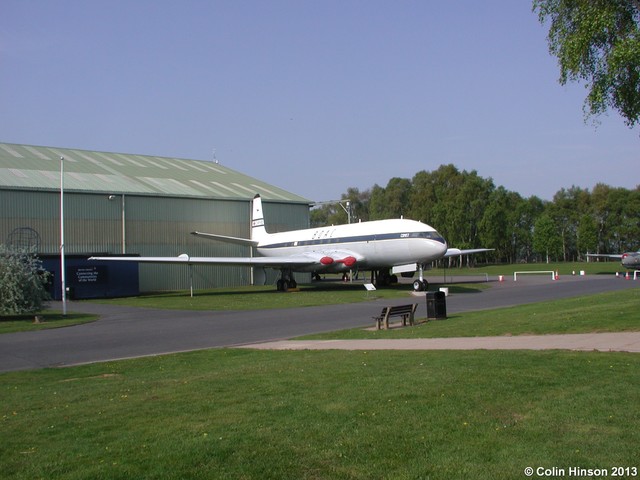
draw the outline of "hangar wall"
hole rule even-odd
[[[248,256],[250,251],[245,247],[207,240],[189,235],[194,230],[248,238],[251,200],[256,193],[261,194],[268,231],[274,232],[309,227],[309,200],[227,167],[218,162],[65,148],[0,143],[0,243],[9,243],[11,234],[18,229],[33,229],[40,237],[39,254],[59,256],[60,234],[60,175],[64,171],[65,254],[81,257],[96,254],[136,254],[144,256],[176,256],[183,253],[196,256]],[[140,291],[186,289],[190,284],[189,267],[184,265],[141,264],[139,268]],[[192,268],[195,289],[250,284],[251,270],[247,267],[197,265]],[[268,270],[267,282],[275,282],[279,272]]]
[[[0,243],[8,243],[9,237],[16,229],[29,228],[37,232],[40,239],[38,253],[45,255],[59,255],[60,233],[60,169],[64,158],[65,253],[69,255],[116,254],[137,254],[143,256],[176,256],[184,253],[194,256],[249,256],[249,248],[203,239],[189,235],[194,230],[248,238],[250,234],[251,199],[258,192],[262,196],[267,231],[274,232],[309,227],[309,200],[213,162],[162,157],[0,143]],[[139,264],[140,291],[187,289],[190,285],[189,267],[181,265]],[[252,270],[248,267],[197,265],[192,268],[194,289],[250,284]],[[268,269],[267,283],[274,283],[280,273]],[[297,275],[298,281],[305,281],[309,276]]]
[[[124,195],[124,253],[123,251],[122,194],[111,200],[107,194],[64,192],[65,221],[65,253],[69,255],[116,254],[137,254],[147,256],[176,256],[186,252],[191,256],[249,256],[249,251],[246,247],[208,240],[189,235],[193,230],[250,238],[250,201],[191,198],[167,198],[151,196]],[[59,193],[0,189],[0,243],[5,243],[14,229],[27,227],[36,231],[40,238],[39,254],[58,254],[60,240]],[[190,284],[189,267],[178,265],[139,264],[140,291],[187,289]],[[193,267],[193,286],[197,289],[250,284],[251,273],[249,267],[197,265]],[[272,232],[308,227],[308,206],[297,204],[264,202],[264,210],[267,227]],[[273,270],[266,280],[272,284],[278,276]]]

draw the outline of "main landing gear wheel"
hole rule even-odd
[[[427,291],[428,289],[428,282],[425,280],[420,280],[418,279],[413,282],[413,287],[414,291],[418,292]]]
[[[276,286],[278,291],[282,292],[286,292],[290,289],[294,289],[297,288],[297,283],[294,278],[291,270],[287,268],[281,269],[281,274],[280,279],[277,280]]]
[[[391,274],[387,271],[382,270],[372,271],[372,283],[378,288],[382,287],[386,287],[390,285],[394,285],[398,283],[398,278],[396,274]]]
[[[284,279],[279,279],[277,282],[277,291],[284,292],[288,291],[291,288],[297,288],[297,283],[296,281],[292,279],[288,280]]]

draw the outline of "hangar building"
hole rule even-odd
[[[188,289],[192,280],[194,289],[246,285],[250,284],[252,277],[250,267],[203,265],[194,266],[191,273],[186,265],[137,264],[126,262],[106,262],[101,266],[85,260],[90,255],[176,256],[185,253],[191,256],[249,256],[248,248],[194,237],[189,232],[200,231],[249,238],[250,230],[251,200],[257,192],[263,197],[266,227],[272,232],[309,227],[309,200],[211,161],[188,160],[175,158],[0,143],[0,244],[35,249],[53,275],[56,285],[60,262],[60,219],[61,157],[64,157],[64,240],[66,285],[77,289],[79,298],[121,295],[121,285],[138,276],[140,292],[164,290]],[[268,270],[267,283],[273,283],[280,273]],[[54,296],[59,297],[59,287],[52,285]]]

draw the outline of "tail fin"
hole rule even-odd
[[[251,227],[251,238],[249,239],[199,232],[195,231],[190,233],[193,235],[223,242],[256,247],[261,240],[265,239],[269,235],[266,231],[263,218],[261,197],[258,193],[254,198],[252,204]]]
[[[253,200],[252,205],[251,230],[251,241],[260,241],[265,238],[268,234],[266,230],[264,220],[262,208],[262,203],[260,195],[257,193]]]

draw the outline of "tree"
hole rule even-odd
[[[341,194],[341,200],[330,202],[324,202],[317,208],[310,210],[310,225],[312,228],[333,225],[347,224],[349,217],[347,209],[350,211],[350,217],[351,223],[356,223],[360,221],[367,221],[369,218],[369,209],[370,191],[368,190],[362,192],[357,188],[353,187],[349,187],[347,193]]]
[[[350,204],[351,220],[352,223],[356,223],[360,221],[365,221],[369,220],[369,205],[371,192],[367,190],[361,192],[358,188],[353,187],[349,187],[346,194],[342,194],[342,200],[349,200]]]
[[[439,166],[437,170],[430,172],[420,171],[414,177],[410,200],[411,206],[408,214],[411,218],[421,220],[435,226],[450,244],[463,248],[475,246],[478,231],[477,227],[482,217],[482,213],[487,201],[493,185],[490,179],[488,182],[477,176],[476,172],[459,171],[453,164]]]
[[[42,305],[49,297],[45,288],[49,273],[43,270],[40,260],[33,254],[23,251],[8,249],[0,244],[0,315],[17,315],[37,312],[42,309]]]
[[[545,255],[546,263],[550,263],[550,258],[559,254],[561,250],[561,243],[556,226],[551,218],[545,213],[538,218],[535,224],[533,239],[533,247],[536,252]]]
[[[552,203],[548,204],[547,212],[552,219],[559,230],[562,243],[562,247],[563,261],[567,261],[577,256],[578,252],[576,244],[577,243],[578,227],[580,220],[581,214],[588,212],[589,206],[589,192],[573,185],[569,190],[563,188],[554,195]]]
[[[640,236],[640,218],[638,214],[640,207],[640,192],[638,188],[632,191],[622,188],[614,188],[604,184],[597,184],[594,188],[592,194],[592,202],[594,219],[597,225],[598,240],[597,253],[617,253],[637,249]]]
[[[577,246],[579,255],[596,251],[598,243],[598,228],[595,220],[592,215],[584,214],[580,220],[578,231]]]
[[[411,189],[411,181],[408,179],[395,177],[390,179],[385,189],[385,213],[383,218],[399,218],[407,214],[409,206],[409,200]]]
[[[485,179],[479,176],[475,170],[468,172],[464,169],[461,174],[461,184],[455,193],[455,204],[454,219],[457,230],[458,245],[462,248],[473,248],[479,246],[479,229],[486,209],[490,203],[491,195],[495,189],[492,179]]]
[[[378,220],[388,218],[386,217],[385,204],[386,200],[385,195],[385,189],[377,184],[374,185],[371,190],[369,205],[369,218],[372,220]]]
[[[362,191],[351,186],[342,197],[343,204],[349,199],[352,222],[390,218],[402,216],[433,225],[450,245],[460,248],[492,248],[496,250],[489,255],[497,261],[516,262],[529,262],[541,257],[569,260],[580,259],[586,253],[617,253],[637,250],[640,239],[640,185],[633,190],[616,188],[600,183],[591,191],[579,187],[561,188],[550,203],[534,196],[525,198],[500,186],[496,188],[492,179],[480,177],[476,171],[460,170],[451,163],[432,171],[418,171],[411,180],[392,177],[384,188],[376,184],[370,189]],[[311,211],[312,226],[322,226],[346,222],[346,213],[337,203]],[[467,262],[475,257],[468,256]]]
[[[409,179],[395,177],[390,179],[385,188],[376,185],[372,188],[369,201],[369,219],[374,220],[398,218],[407,214],[409,207],[409,200],[412,186]]]
[[[495,257],[501,260],[505,260],[509,263],[513,263],[517,255],[516,242],[516,229],[519,218],[519,212],[523,200],[519,194],[507,191],[504,187],[500,186],[492,192],[489,203],[484,211],[482,220],[480,224],[480,232],[481,244],[495,249]]]
[[[589,89],[584,108],[586,117],[599,115],[611,108],[619,111],[628,126],[632,127],[640,121],[640,0],[533,0],[533,10],[537,12],[541,23],[550,22],[548,37],[549,50],[558,60],[560,71],[560,83],[564,86],[567,82],[585,81]]]
[[[325,226],[329,224],[328,219],[330,212],[328,205],[324,205],[319,208],[312,209],[310,212],[310,227],[312,228]]]
[[[541,215],[545,208],[545,202],[536,196],[532,196],[516,204],[514,218],[515,218],[514,235],[513,241],[516,254],[516,260],[525,261],[527,262],[531,260],[533,255],[533,237],[537,218]]]

